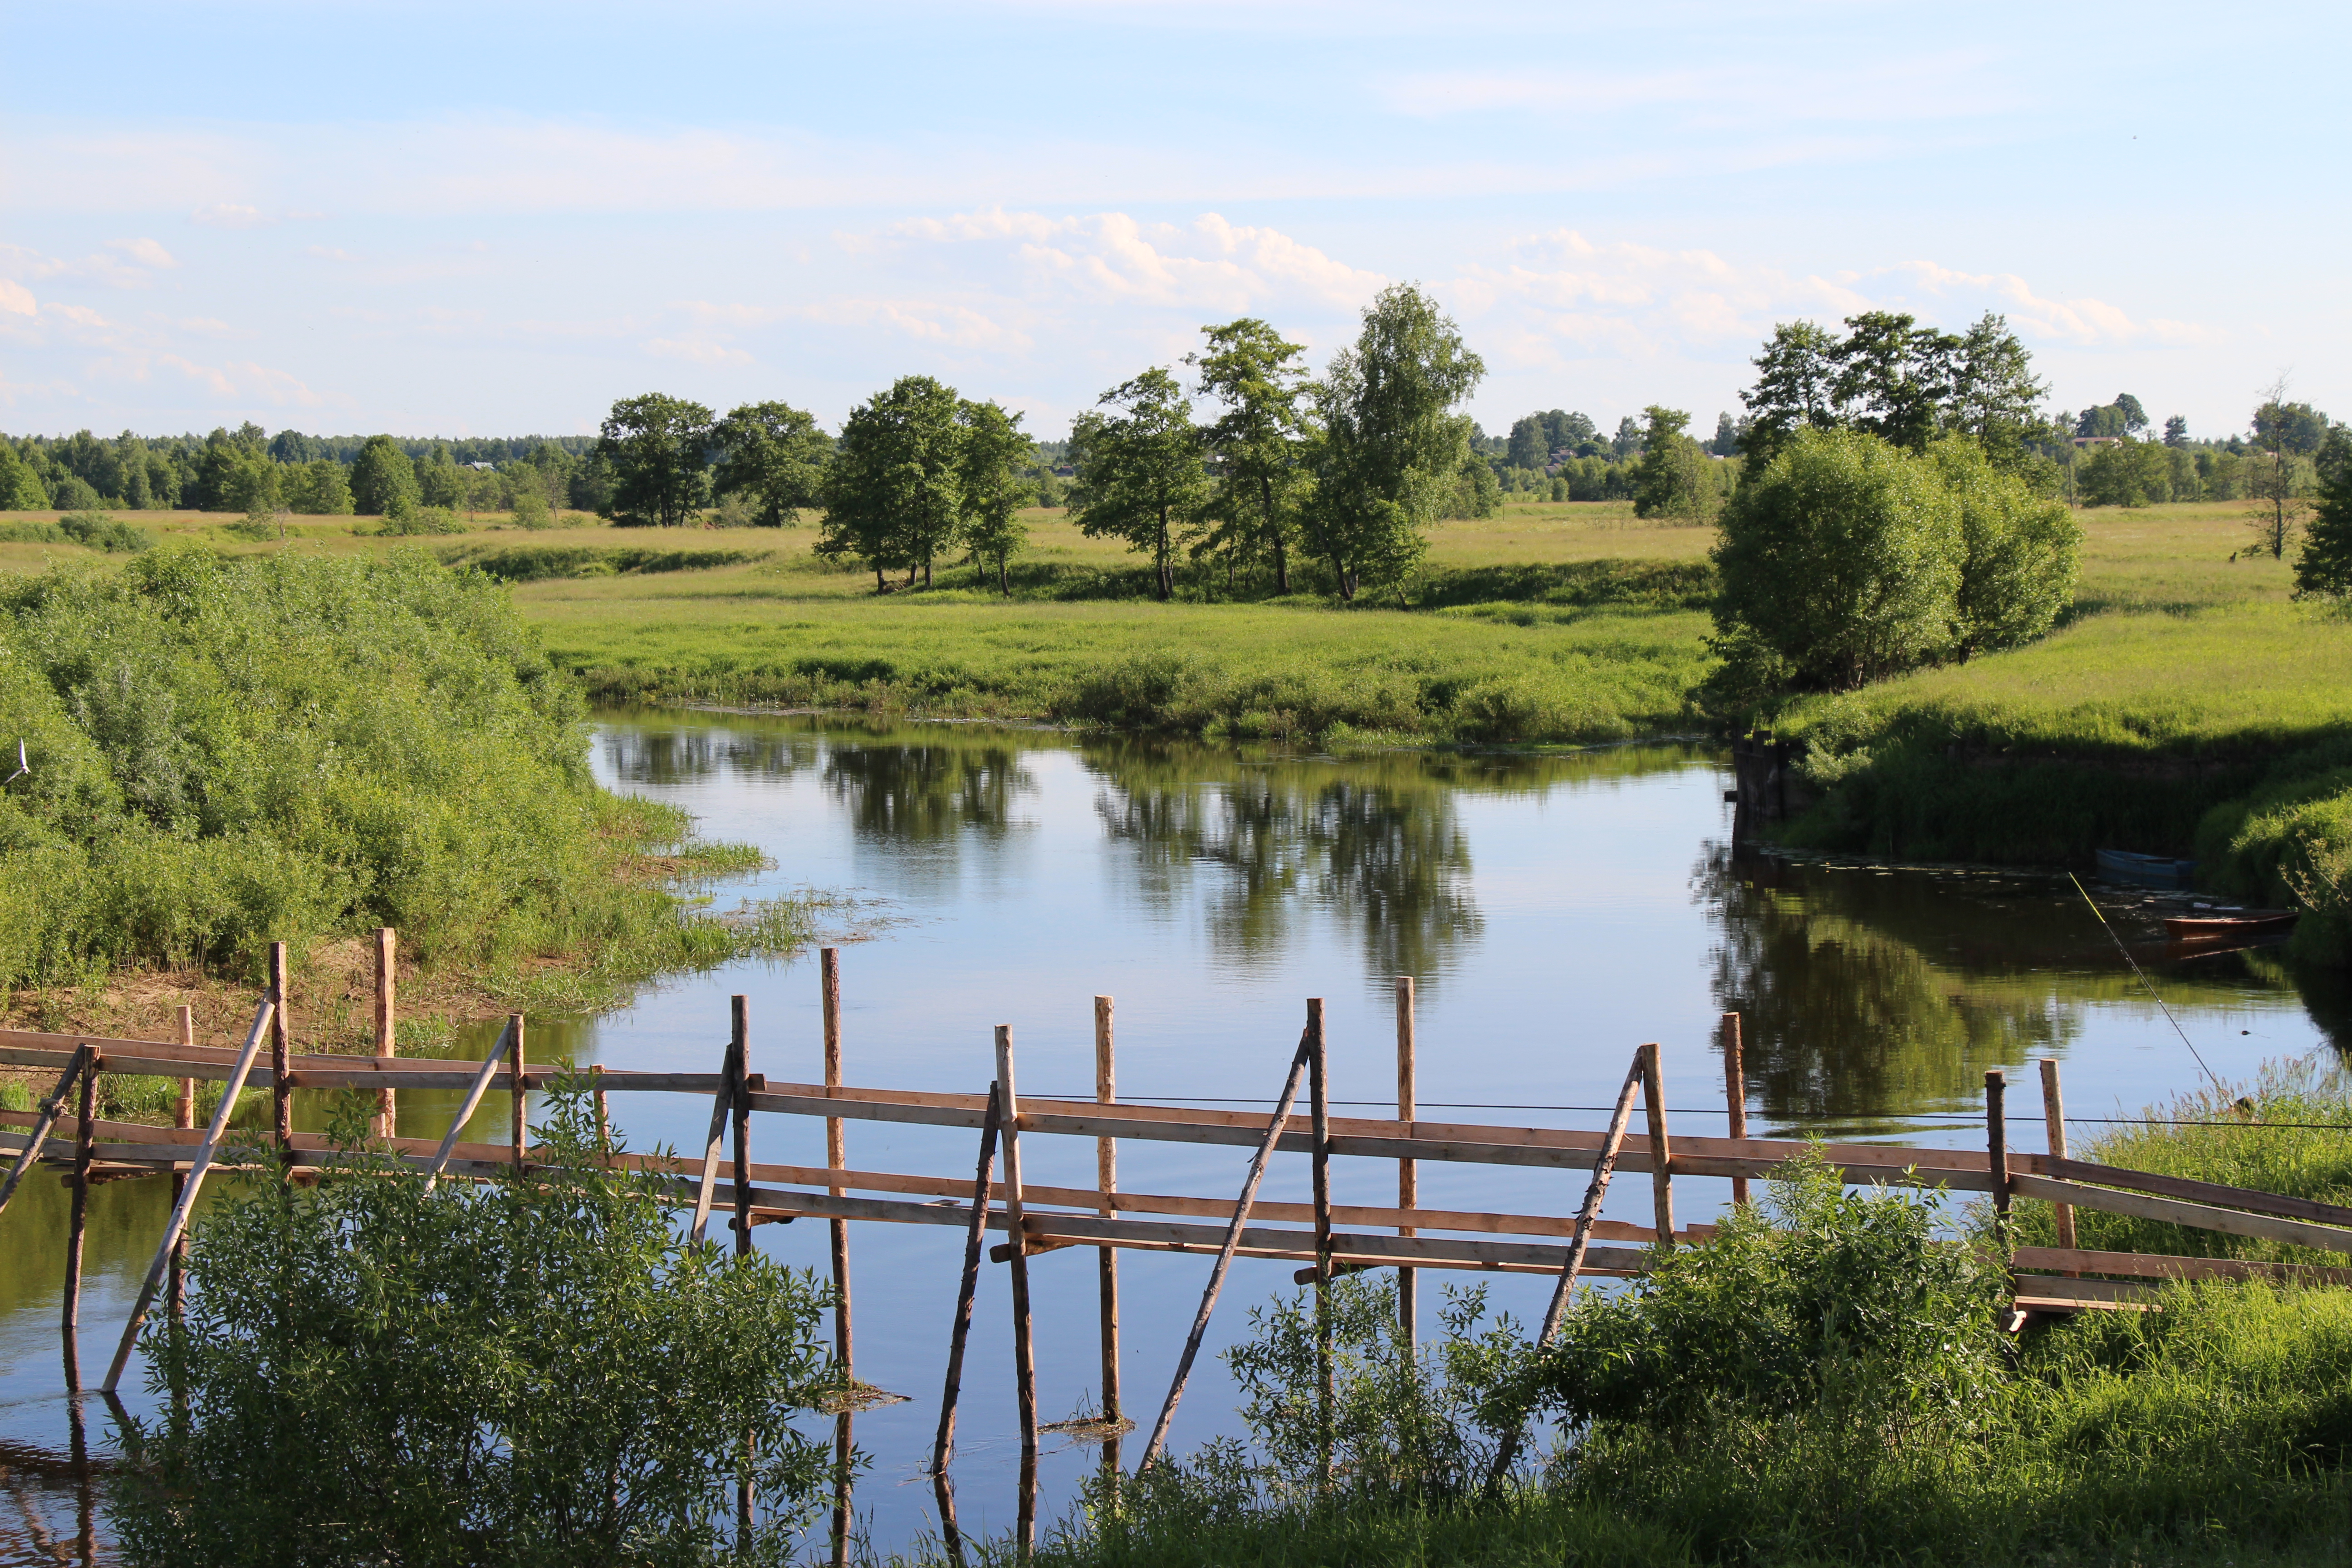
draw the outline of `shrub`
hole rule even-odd
[[[153,547],[153,537],[146,531],[98,511],[80,511],[61,516],[57,526],[61,534],[77,543],[111,553],[142,552]]]
[[[760,1516],[732,1561],[782,1563],[831,1477],[831,1451],[793,1424],[835,1378],[817,1336],[824,1296],[809,1275],[680,1237],[661,1201],[664,1184],[599,1159],[595,1119],[577,1079],[551,1096],[530,1179],[430,1185],[416,1168],[351,1148],[364,1132],[363,1108],[348,1103],[337,1128],[348,1150],[307,1190],[275,1172],[215,1205],[192,1235],[186,1321],[150,1330],[151,1388],[173,1395],[125,1434],[134,1472],[114,1493],[115,1527],[128,1562],[180,1565],[310,1563],[504,1564],[709,1563],[733,1536],[737,1482],[754,1481]]]
[[[1726,636],[1745,627],[1791,667],[1801,684],[1842,690],[1939,658],[1949,647],[1966,546],[1958,507],[1929,465],[1881,439],[1857,431],[1801,431],[1736,497],[1725,514],[1715,560],[1723,584],[1715,616]]]
[[[67,571],[14,582],[0,592],[0,743],[22,740],[30,771],[0,791],[0,985],[72,983],[119,963],[227,963],[276,941],[397,925],[422,957],[498,964],[560,954],[623,972],[717,960],[736,951],[742,931],[692,918],[635,867],[635,857],[684,837],[683,815],[605,795],[588,779],[581,700],[540,653],[499,586],[406,550],[374,563],[280,555],[233,559],[202,548],[150,551],[106,579]]]
[[[459,521],[449,508],[436,506],[416,505],[398,509],[386,515],[376,531],[381,536],[403,536],[448,534],[467,531],[467,525]]]
[[[1997,468],[1972,440],[1948,438],[1916,457],[1865,432],[1802,430],[1790,439],[1727,508],[1715,559],[1722,582],[1715,610],[1722,651],[1744,672],[1785,669],[1792,683],[1809,689],[1850,689],[1917,667],[2025,642],[2045,632],[2074,596],[2080,534],[2062,505],[2036,499],[2023,479]],[[1753,673],[1717,683],[1735,688],[1754,683]]]

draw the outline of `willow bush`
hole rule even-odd
[[[603,1159],[583,1079],[551,1093],[530,1178],[428,1184],[423,1172],[362,1148],[366,1110],[352,1096],[336,1125],[346,1152],[308,1188],[274,1171],[247,1181],[193,1230],[185,1321],[158,1321],[146,1340],[159,1414],[124,1433],[129,1468],[110,1492],[112,1519],[125,1562],[199,1568],[274,1564],[603,1568],[608,1564],[782,1563],[830,1489],[832,1449],[798,1425],[838,1378],[819,1334],[828,1298],[808,1273],[683,1237],[662,1202],[661,1183]],[[737,1534],[737,1485],[749,1479],[758,1499],[751,1532]]]
[[[583,703],[541,653],[499,584],[405,549],[379,561],[330,560],[289,552],[231,558],[201,547],[140,553],[117,573],[59,569],[0,589],[0,750],[12,768],[21,742],[26,771],[0,789],[0,985],[72,984],[128,963],[231,965],[266,944],[392,925],[420,958],[493,964],[561,953],[645,971],[728,956],[738,940],[713,921],[683,921],[678,901],[640,871],[637,858],[684,839],[684,814],[602,792],[588,776]]]

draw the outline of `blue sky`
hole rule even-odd
[[[253,418],[271,429],[468,435],[589,432],[614,398],[660,389],[715,405],[782,397],[827,423],[898,374],[924,371],[1021,410],[1049,437],[1110,384],[1190,350],[1202,324],[1261,314],[1327,356],[1382,282],[1417,279],[1444,300],[1490,368],[1471,409],[1495,432],[1531,408],[1580,408],[1606,425],[1650,402],[1735,412],[1755,348],[1775,321],[1894,307],[1958,329],[1989,308],[2005,312],[2068,407],[2130,392],[2202,435],[2240,430],[2257,391],[2284,371],[2296,395],[2352,416],[2352,308],[2346,303],[2340,67],[2352,29],[2343,6],[1708,5],[1052,4],[870,7],[360,5],[58,5],[4,0],[10,88],[0,111],[0,430],[173,432]]]

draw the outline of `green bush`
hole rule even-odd
[[[156,1319],[147,1340],[160,1414],[126,1430],[132,1471],[111,1493],[114,1526],[126,1562],[190,1568],[238,1564],[572,1565],[783,1563],[830,1481],[831,1449],[794,1424],[836,1379],[818,1336],[825,1296],[807,1273],[682,1238],[662,1204],[663,1184],[599,1159],[596,1121],[577,1079],[551,1098],[530,1179],[432,1184],[413,1166],[353,1152],[306,1189],[279,1175],[251,1182],[211,1210],[192,1233],[185,1322]],[[752,1540],[735,1540],[736,1487],[752,1480],[759,1504]],[[364,1133],[363,1109],[349,1105],[337,1130],[351,1143]]]
[[[2210,882],[2241,896],[2305,910],[2289,945],[2295,956],[2341,967],[2352,967],[2352,766],[2292,778],[2211,810],[2199,826],[2198,851]]]
[[[682,813],[604,794],[588,779],[581,700],[543,658],[496,584],[447,571],[416,550],[369,563],[288,555],[230,559],[202,548],[151,551],[104,579],[64,572],[15,581],[0,591],[0,747],[21,740],[30,772],[0,790],[0,985],[73,983],[119,964],[250,961],[265,943],[395,925],[420,957],[495,966],[563,955],[614,979],[731,956],[748,939],[740,928],[682,916],[677,900],[633,871],[634,858],[685,837]]]
[[[1722,582],[1715,613],[1725,649],[1772,663],[1803,689],[1851,689],[1913,668],[2025,642],[2044,633],[2074,596],[2080,534],[2063,505],[2037,499],[2022,479],[1997,468],[1974,441],[1952,437],[1916,456],[1859,430],[1801,430],[1731,500],[1714,558]]]
[[[57,525],[60,532],[72,542],[110,553],[141,552],[152,548],[154,538],[145,530],[98,511],[82,511],[63,515]]]
[[[1618,1290],[1594,1281],[1578,1292],[1552,1346],[1538,1352],[1506,1321],[1486,1328],[1460,1304],[1409,1370],[1390,1340],[1392,1296],[1356,1279],[1333,1286],[1332,1481],[1324,1485],[1313,1310],[1301,1297],[1255,1317],[1256,1334],[1227,1356],[1243,1382],[1255,1446],[1223,1442],[1110,1491],[1104,1485],[1043,1556],[1066,1564],[1950,1564],[2334,1562],[2344,1549],[2352,1434],[2352,1291],[2227,1284],[2169,1288],[2149,1313],[2086,1313],[2009,1340],[1995,1329],[2005,1274],[1987,1237],[1954,1237],[1939,1194],[1883,1190],[1849,1194],[1818,1157],[1784,1166],[1759,1206],[1728,1215],[1712,1239],[1655,1258],[1653,1273]],[[1474,1487],[1497,1433],[1532,1406],[1559,1419],[1563,1436],[1540,1475],[1488,1494]],[[2273,1179],[2282,1173],[2242,1164],[2220,1179]]]
[[[460,521],[450,508],[437,506],[415,505],[387,513],[375,531],[380,536],[394,537],[401,536],[452,534],[467,531],[467,524]]]

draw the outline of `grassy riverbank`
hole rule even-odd
[[[1066,1524],[1038,1558],[1068,1568],[1202,1568],[1226,1563],[1531,1568],[1537,1563],[1817,1568],[1895,1562],[1955,1568],[2337,1563],[2351,1546],[2352,1290],[2226,1283],[2171,1288],[2150,1312],[2097,1312],[2039,1323],[2015,1341],[1999,1331],[2004,1279],[1981,1204],[1959,1215],[1932,1194],[1842,1192],[1832,1173],[1797,1162],[1709,1242],[1678,1249],[1637,1287],[1580,1291],[1549,1352],[1456,1308],[1411,1363],[1396,1352],[1390,1287],[1365,1277],[1334,1286],[1333,1479],[1320,1480],[1313,1310],[1304,1299],[1254,1316],[1255,1333],[1229,1355],[1244,1389],[1250,1444],[1211,1446]],[[2241,1121],[2224,1095],[2150,1110],[2224,1126],[2127,1128],[2087,1146],[2084,1157],[2343,1202],[2351,1173],[2336,1146],[2352,1115],[2339,1081],[2284,1070],[2250,1088],[2252,1115]],[[1497,1496],[1483,1490],[1496,1437],[1531,1400],[1576,1435]],[[2083,1245],[2270,1257],[2272,1245],[2077,1212],[2109,1227]],[[2018,1216],[2024,1240],[2047,1243],[2048,1211],[2028,1203]]]
[[[268,943],[287,941],[295,957],[294,1014],[306,1047],[356,1046],[364,1031],[364,931],[389,925],[402,932],[410,1015],[424,1036],[446,1037],[450,1016],[523,1006],[571,1011],[609,1005],[651,976],[794,943],[807,926],[806,908],[784,904],[715,917],[689,908],[679,887],[757,863],[751,850],[697,841],[682,812],[604,793],[587,775],[584,706],[494,584],[446,570],[420,550],[340,562],[302,552],[230,556],[202,548],[152,550],[116,572],[58,567],[0,587],[0,734],[22,741],[25,766],[0,792],[0,1017],[36,1027],[171,1038],[173,1006],[194,1005],[201,1038],[226,1037],[249,1009]]]

